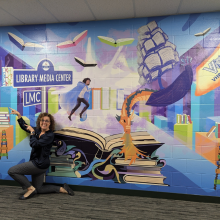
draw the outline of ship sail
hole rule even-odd
[[[179,56],[175,45],[168,41],[168,36],[164,33],[162,29],[158,27],[157,22],[153,21],[143,26],[138,29],[139,37],[138,35],[137,54],[138,57],[137,60],[139,66],[138,71],[140,77],[139,82],[141,85],[148,84],[155,80],[159,78],[167,71],[173,68],[176,63],[179,62]]]

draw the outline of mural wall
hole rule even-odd
[[[16,116],[10,114],[10,107],[20,112],[25,122],[34,127],[38,116],[42,112],[50,112],[56,120],[56,134],[50,157],[51,165],[47,173],[46,181],[52,183],[66,183],[76,185],[189,194],[220,196],[220,179],[218,175],[220,171],[220,91],[219,87],[220,83],[220,36],[219,29],[220,13],[205,13],[174,16],[106,21],[3,27],[0,28],[0,160],[0,180],[12,180],[7,171],[12,166],[29,160],[30,152],[29,135],[19,128]]]

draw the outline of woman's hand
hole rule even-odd
[[[17,111],[9,107],[12,111],[10,114],[14,114],[18,116],[21,114]]]
[[[28,128],[26,129],[29,130],[31,132],[35,131],[34,130],[31,126],[27,125],[24,125]]]

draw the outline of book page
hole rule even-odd
[[[159,184],[163,185],[164,183],[163,184],[163,179],[165,178],[164,176],[160,177],[156,177],[142,176],[129,175],[125,175],[123,178],[125,182],[130,183],[139,183],[148,184],[146,183],[153,184]]]
[[[165,43],[165,40],[163,36],[160,32],[157,32],[152,38],[156,44],[158,46]]]
[[[157,144],[161,143],[155,140],[149,139],[151,140],[134,140],[131,142],[135,145],[142,145],[153,144]],[[122,146],[123,141],[119,141],[119,142],[114,143],[109,146],[108,144],[108,148],[106,148],[107,151],[111,151],[115,148],[118,147],[122,147],[123,145]]]
[[[148,40],[144,43],[144,47],[146,48],[147,52],[152,49],[156,47],[155,46],[152,40],[150,39]]]
[[[65,45],[72,44],[74,43],[70,40],[63,42],[56,45],[56,46],[60,46]]]
[[[73,39],[73,43],[79,39],[87,30],[84,31],[79,34]]]
[[[175,62],[174,51],[173,52],[172,48],[168,47],[166,47],[162,49],[158,52],[162,60],[163,64],[163,65],[167,63],[168,62]]]
[[[7,33],[12,37],[19,43],[23,46],[24,46],[24,41],[22,39],[15,35],[11,33]]]
[[[159,57],[157,53],[153,54],[152,54],[148,56],[145,60],[145,63],[150,71],[151,70],[154,68],[159,67],[161,66],[161,62]]]
[[[160,70],[157,70],[151,73],[152,80],[158,77],[159,71]]]
[[[131,41],[135,39],[133,38],[122,38],[117,40],[114,42],[118,43],[122,42]]]
[[[120,137],[109,140],[108,139],[108,143],[106,140],[106,144],[105,149],[107,150],[111,148],[112,148],[112,144],[115,148],[116,144],[117,146],[121,146],[123,141],[121,138],[122,138],[122,134],[119,134],[118,136],[120,135]],[[150,140],[151,141],[155,143],[155,141],[154,137],[150,135],[146,136],[145,135],[141,135],[139,136],[132,136],[133,141],[142,141],[140,142],[147,140],[147,144]],[[111,137],[112,136],[105,138],[107,139]],[[116,136],[115,134],[114,136]]]
[[[112,38],[102,36],[98,36],[98,38],[108,41],[114,43],[116,43],[114,39]]]
[[[73,57],[82,63],[85,64],[85,61],[77,57]]]
[[[165,47],[170,47],[174,50],[176,50],[176,46],[170,42],[168,40],[165,44]]]
[[[144,34],[150,32],[150,30],[148,26],[149,25],[145,25],[139,28],[137,29],[139,30],[137,30],[139,34]]]
[[[138,64],[140,65],[143,61],[143,60],[142,56],[138,56],[137,61]]]
[[[171,64],[167,65],[165,67],[161,68],[162,72],[164,72],[173,68],[173,65]]]
[[[140,131],[136,132],[132,132],[130,133],[132,137],[141,136],[151,136],[148,132],[144,131]],[[106,143],[114,139],[120,138],[124,135],[122,132],[121,134],[117,134],[108,136],[106,138],[105,137]]]
[[[153,32],[152,30],[151,35],[155,35],[157,32],[164,33],[162,29],[158,27],[159,28],[156,28]]]
[[[157,161],[156,160],[140,159],[136,159],[135,162],[134,162],[129,166],[152,166],[157,165]],[[129,165],[131,160],[130,159],[126,160],[123,158],[118,158],[115,160],[115,164],[118,165]]]
[[[55,131],[54,133],[58,133],[63,132],[61,133],[69,132],[69,135],[72,136],[80,137],[85,138],[89,140],[93,140],[95,139],[94,138],[100,141],[101,142],[100,146],[102,146],[103,150],[106,142],[104,138],[100,135],[92,131],[84,129],[71,127],[66,127],[64,128],[59,131]],[[93,139],[91,139],[92,137]]]
[[[142,52],[142,56],[145,57],[146,56],[146,52],[144,46],[141,51]]]
[[[43,46],[38,44],[32,43],[28,43],[30,42],[24,44],[26,45],[23,46],[27,47],[30,47],[43,48]]]
[[[154,21],[151,22],[147,24],[147,25],[150,30],[151,31],[155,30],[154,29],[158,27],[156,22]]]
[[[174,55],[176,63],[177,62],[179,62],[179,55],[177,51],[174,51]]]

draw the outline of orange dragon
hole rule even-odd
[[[123,127],[124,129],[124,134],[122,138],[123,142],[123,146],[121,151],[120,154],[124,153],[125,155],[125,160],[130,159],[131,159],[130,164],[128,165],[130,165],[138,158],[137,154],[145,156],[141,151],[136,148],[132,142],[131,131],[132,119],[133,121],[134,115],[134,110],[131,115],[131,110],[133,106],[136,102],[143,101],[147,101],[151,95],[155,91],[147,89],[143,89],[145,90],[140,90],[132,93],[126,98],[123,104],[121,112],[121,116],[116,115],[116,118]]]
[[[191,65],[187,65],[184,70],[176,79],[173,83],[166,88],[158,91],[155,91],[147,89],[139,90],[129,95],[125,100],[123,104],[121,112],[121,116],[116,115],[116,118],[123,127],[124,129],[124,134],[122,138],[123,142],[123,146],[120,154],[125,153],[125,160],[131,159],[130,165],[138,158],[137,154],[145,156],[144,153],[139,150],[133,145],[132,140],[131,133],[130,135],[131,130],[132,120],[134,116],[134,110],[131,115],[132,108],[135,103],[141,101],[146,101],[146,105],[154,106],[158,107],[159,106],[166,106],[174,103],[184,97],[189,90],[190,90],[193,79],[193,73]]]

